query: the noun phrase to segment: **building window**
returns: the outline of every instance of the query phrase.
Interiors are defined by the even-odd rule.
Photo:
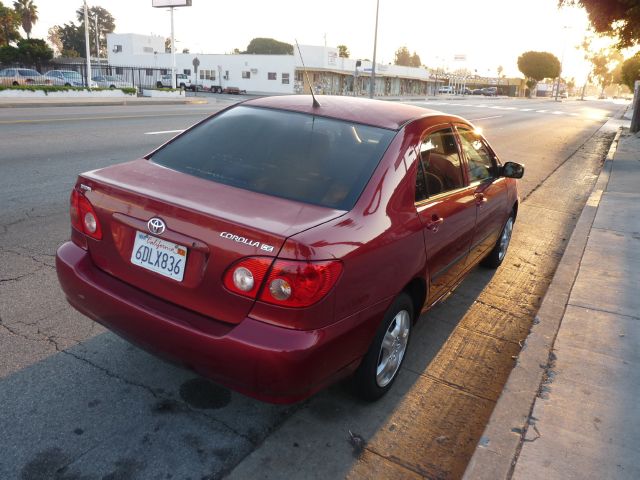
[[[122,52],[123,48],[122,49],[122,45],[114,45],[113,52],[116,53]]]
[[[160,73],[162,74],[160,75],[165,75],[169,74],[169,71],[166,69],[162,69]]]
[[[123,75],[123,67],[115,67],[115,74],[118,75]]]
[[[230,77],[228,69],[227,71],[225,71],[224,79],[227,80],[229,80]]]
[[[245,79],[250,79],[250,75],[251,75],[250,71],[243,71],[242,74],[242,78]]]
[[[146,76],[153,76],[154,72],[153,69],[146,69]]]
[[[190,76],[191,74],[191,69],[184,69],[183,72],[185,75]]]
[[[268,80],[276,80],[277,78],[277,73],[275,72],[268,72]]]
[[[200,70],[200,77],[198,77],[202,80],[215,80],[216,78],[216,74],[215,70]]]
[[[152,47],[143,47],[143,52],[146,53],[152,53],[154,52]]]
[[[282,84],[289,84],[290,82],[289,83],[290,78],[290,74],[288,73],[282,73],[281,76],[282,80]]]
[[[296,71],[295,75],[296,81],[301,82],[305,81],[304,80],[304,73],[301,71]]]

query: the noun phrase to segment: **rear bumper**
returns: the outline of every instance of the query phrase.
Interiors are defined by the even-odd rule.
[[[365,311],[322,329],[306,331],[288,329],[264,323],[248,317],[235,326],[216,321],[159,299],[106,274],[94,266],[88,252],[69,241],[57,250],[56,263],[58,278],[70,304],[79,311],[110,329],[131,342],[160,356],[184,365],[232,389],[261,400],[276,403],[290,403],[304,399],[329,384],[353,372],[364,354],[387,307],[387,302],[381,302]]]

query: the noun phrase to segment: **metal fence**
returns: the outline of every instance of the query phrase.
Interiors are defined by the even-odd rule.
[[[98,81],[98,77],[108,77],[106,88],[112,85],[118,88],[125,87],[137,88],[140,93],[145,89],[152,89],[170,86],[170,80],[162,79],[164,75],[170,74],[170,70],[154,67],[138,67],[111,65],[106,62],[93,61],[91,65],[91,81]],[[44,74],[53,70],[73,71],[80,74],[86,86],[87,83],[87,70],[86,62],[81,59],[66,59],[47,62],[41,62],[37,65],[15,64],[0,64],[0,69],[9,68],[33,68]]]

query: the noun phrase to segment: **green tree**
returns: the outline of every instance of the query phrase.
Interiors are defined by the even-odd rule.
[[[258,54],[281,55],[293,55],[293,45],[270,38],[253,38],[247,47],[247,50],[242,53],[249,54]]]
[[[640,80],[640,53],[637,54],[629,58],[622,63],[621,72],[621,77],[623,84],[627,86],[633,93],[634,89],[634,85],[636,80]]]
[[[85,41],[84,30],[71,21],[70,23],[66,23],[62,26],[55,26],[58,30],[58,34],[63,47],[62,56],[80,56],[80,52],[85,52]]]
[[[16,12],[20,19],[21,25],[27,36],[27,39],[30,39],[32,27],[38,20],[38,11],[37,7],[33,2],[33,0],[16,0],[13,4]]]
[[[554,78],[559,76],[561,68],[560,61],[553,54],[546,52],[528,51],[519,56],[517,63],[519,70],[524,74],[527,79],[526,84],[530,91],[530,95],[533,96],[533,92],[538,82],[546,78]]]
[[[47,35],[47,39],[52,46],[53,44],[54,50],[54,54],[60,54],[64,48],[60,37],[59,30],[60,26],[53,26],[48,29]]]
[[[112,33],[115,29],[115,19],[109,11],[102,7],[96,6],[88,8],[89,26],[90,52],[97,56],[98,52],[95,44],[96,32],[96,15],[97,17],[99,42],[100,50],[106,52],[107,45],[106,36],[108,33]],[[76,10],[76,15],[77,19],[80,24],[79,26],[84,36],[84,8],[82,6]],[[77,50],[81,51],[85,50]]]
[[[588,14],[590,22],[596,32],[610,36],[615,36],[618,40],[617,48],[621,49],[635,45],[640,42],[640,8],[637,0],[558,0],[558,6],[570,6],[579,5],[585,8]]]
[[[410,59],[410,66],[415,67],[420,67],[422,64],[421,60],[418,54],[414,51],[414,52]]]
[[[339,57],[345,58],[349,58],[350,57],[350,53],[348,47],[345,45],[338,45],[337,48],[339,53]]]
[[[411,66],[412,59],[409,51],[406,46],[402,46],[396,50],[394,64],[402,66]]]
[[[18,61],[18,49],[15,47],[9,45],[5,45],[0,47],[0,64],[10,64],[14,63]]]
[[[420,67],[422,64],[421,60],[418,54],[414,51],[412,55],[406,46],[401,46],[395,53],[395,57],[394,64],[396,65],[414,67]]]
[[[40,70],[43,62],[50,61],[53,57],[53,51],[43,39],[23,39],[18,42],[18,55],[21,62],[28,65],[35,65],[38,70]]]
[[[616,50],[603,49],[589,57],[592,64],[592,78],[594,78],[601,87],[601,95],[603,95],[605,88],[614,82],[614,75],[616,67],[620,64],[623,58],[620,52]]]
[[[20,39],[20,35],[18,31],[20,23],[20,19],[16,12],[12,9],[4,6],[0,0],[0,45],[4,45],[8,46],[10,42]]]

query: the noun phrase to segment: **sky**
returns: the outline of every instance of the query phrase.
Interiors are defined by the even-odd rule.
[[[557,0],[456,0],[379,0],[377,63],[392,63],[396,49],[405,46],[412,52],[417,52],[424,64],[430,67],[445,67],[452,71],[463,67],[482,76],[494,76],[499,65],[507,76],[521,76],[517,68],[517,57],[527,50],[548,51],[563,60],[563,76],[576,78],[577,84],[588,74],[588,65],[583,58],[583,53],[575,48],[583,39],[588,27],[587,15],[583,10],[575,8],[557,9]],[[193,53],[230,53],[235,47],[243,51],[253,37],[268,37],[289,43],[335,46],[342,44],[347,45],[352,58],[373,59],[376,0],[325,0],[314,2],[299,0],[192,0],[193,7],[175,8],[175,32],[177,51],[187,48]],[[105,7],[115,17],[116,33],[132,33],[170,36],[170,17],[167,9],[152,8],[152,0],[87,0],[88,5]],[[75,20],[75,10],[82,4],[81,0],[34,0],[39,12],[39,20],[32,30],[32,37],[45,38],[49,27]],[[465,61],[453,59],[462,55]]]

